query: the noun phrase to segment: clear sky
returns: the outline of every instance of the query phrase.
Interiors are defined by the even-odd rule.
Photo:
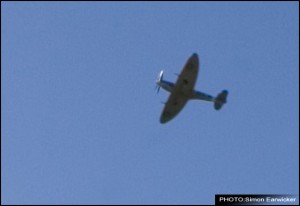
[[[299,194],[299,2],[293,2],[134,2],[38,2],[1,2],[1,204],[214,204],[214,194],[248,193],[255,194]],[[186,61],[194,52],[200,56],[200,70],[195,89],[214,95],[225,89],[229,90],[228,103],[219,111],[214,111],[212,103],[200,101],[190,101],[176,118],[164,125],[159,123],[160,114],[169,94],[163,90],[156,94],[155,81],[160,70],[165,69],[164,79],[176,82],[175,73],[179,73]]]

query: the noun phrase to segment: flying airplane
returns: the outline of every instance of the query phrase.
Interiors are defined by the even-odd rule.
[[[171,93],[166,103],[161,115],[160,119],[160,123],[166,123],[171,120],[180,112],[187,102],[189,100],[203,100],[213,102],[215,110],[220,110],[222,106],[226,103],[227,99],[228,91],[224,90],[215,97],[212,96],[199,91],[194,90],[199,68],[199,60],[198,56],[195,52],[187,61],[184,67],[181,72],[178,76],[176,83],[171,82],[163,80],[163,70],[159,72],[159,76],[156,82],[157,86],[157,94],[159,91],[160,87]]]

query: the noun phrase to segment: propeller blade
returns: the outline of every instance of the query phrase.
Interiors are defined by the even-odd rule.
[[[160,87],[159,85],[156,85],[155,89],[157,94],[159,93]]]
[[[160,88],[161,87],[157,85],[155,86],[156,94],[158,94]]]
[[[161,70],[159,76],[159,81],[163,80],[163,72],[164,74],[163,70]]]
[[[158,78],[156,81],[157,86],[156,84],[157,94],[158,94],[160,90],[160,85],[159,85],[161,82],[163,78],[163,70],[161,70],[159,74]]]

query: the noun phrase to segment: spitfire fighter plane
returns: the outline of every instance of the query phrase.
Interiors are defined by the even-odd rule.
[[[163,80],[163,71],[160,72],[158,78],[156,82],[157,86],[157,92],[159,92],[160,87],[171,93],[166,103],[161,115],[160,119],[160,123],[165,123],[169,121],[175,117],[182,109],[184,107],[188,100],[203,100],[213,102],[215,110],[219,110],[226,102],[228,91],[224,90],[215,97],[212,96],[199,91],[194,90],[199,68],[199,61],[198,56],[195,52],[188,60],[185,65],[177,79],[176,83],[174,83]]]

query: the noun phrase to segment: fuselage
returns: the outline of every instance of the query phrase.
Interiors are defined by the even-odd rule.
[[[163,80],[158,81],[156,82],[158,86],[171,93],[173,90],[175,84],[171,82]]]
[[[188,94],[184,94],[184,95],[189,97],[190,100],[196,99],[201,100],[209,101],[213,101],[216,99],[212,96],[199,91],[193,90]],[[167,81],[160,79],[162,80],[160,80],[156,82],[158,86],[171,93],[173,92],[173,89],[175,84],[171,82]]]

